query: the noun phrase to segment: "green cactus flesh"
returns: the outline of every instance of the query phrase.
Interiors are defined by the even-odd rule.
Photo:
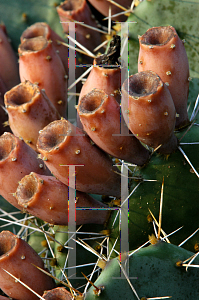
[[[100,289],[101,287],[101,293],[99,296],[95,296],[96,288],[92,286],[86,295],[85,300],[96,299],[132,299],[145,299],[155,297],[162,297],[171,296],[174,300],[187,299],[196,299],[199,295],[199,289],[198,285],[199,273],[197,269],[193,267],[189,267],[186,272],[184,265],[177,267],[176,264],[182,262],[191,257],[193,253],[169,243],[159,242],[158,243],[141,249],[129,257],[129,273],[128,275],[133,288],[130,285],[125,278],[123,271],[121,272],[119,259],[115,258],[109,261],[97,280],[94,285]],[[192,264],[196,265],[199,261],[197,257]],[[138,296],[138,297],[134,294],[133,287]]]

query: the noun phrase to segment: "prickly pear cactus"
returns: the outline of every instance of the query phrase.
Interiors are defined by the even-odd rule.
[[[137,36],[143,34],[149,27],[171,25],[175,27],[180,37],[186,40],[185,46],[189,60],[191,77],[188,104],[188,113],[193,123],[191,127],[175,133],[179,140],[179,146],[175,153],[165,156],[154,153],[147,165],[141,168],[137,167],[129,167],[129,214],[127,215],[129,232],[129,250],[135,249],[148,241],[148,235],[154,233],[152,214],[158,221],[162,181],[164,177],[162,225],[163,229],[167,235],[183,226],[179,231],[169,237],[172,244],[179,245],[194,232],[197,233],[183,245],[186,250],[176,246],[162,242],[150,246],[140,250],[130,256],[129,265],[129,278],[142,300],[153,297],[171,296],[175,299],[190,298],[197,298],[199,293],[197,284],[198,280],[198,269],[189,267],[187,273],[184,266],[177,267],[176,263],[190,258],[194,251],[198,251],[199,237],[198,227],[199,159],[199,134],[198,130],[199,116],[197,112],[198,103],[196,101],[199,88],[199,73],[198,56],[199,50],[197,17],[199,1],[145,0],[138,5],[127,21],[136,21],[137,24],[129,23],[129,56],[130,74],[136,73],[139,47]],[[95,262],[104,255],[109,259],[118,255],[120,251],[120,237],[119,216],[114,209],[120,210],[119,202],[108,200],[113,211],[108,222],[104,226],[98,225],[91,226],[87,225],[76,229],[82,233],[75,235],[76,267],[68,263],[68,253],[73,250],[67,248],[70,244],[71,237],[66,226],[49,226],[40,220],[28,215],[22,215],[0,196],[1,219],[0,224],[22,236],[44,259],[51,273],[59,279],[67,281],[64,272],[74,276],[73,271],[69,272],[68,266],[76,273],[76,277],[72,277],[71,282],[74,288],[79,288],[79,292],[88,291],[84,299],[111,299],[120,297],[126,299],[139,299],[120,268],[117,258],[111,259],[101,274]],[[8,34],[16,51],[20,41],[20,36],[24,30],[35,22],[46,22],[59,34],[64,37],[56,10],[56,6],[60,4],[60,1],[26,1],[21,0],[14,2],[10,0],[0,2],[0,18],[6,25]],[[88,290],[88,285],[81,272],[85,274],[93,281],[97,280],[94,285],[102,291],[99,297],[92,294],[99,291],[93,286]],[[17,217],[23,226],[16,225]],[[101,201],[103,201],[99,195],[95,197]],[[115,279],[122,275],[124,279]],[[198,265],[198,258],[193,263]],[[77,242],[78,236],[82,241]],[[9,227],[5,220],[9,220]],[[28,221],[29,216],[32,220]],[[4,212],[8,213],[7,217]]]
[[[194,298],[199,295],[199,291],[197,283],[199,272],[194,268],[187,273],[182,265],[185,260],[191,257],[193,253],[179,247],[164,242],[160,242],[142,249],[130,256],[129,261],[129,275],[122,269],[120,269],[120,258],[115,258],[108,262],[97,280],[87,293],[85,299],[107,299],[140,299],[142,300],[155,297],[154,299],[164,299],[172,297],[174,300],[185,298]],[[131,286],[127,281],[125,275],[128,276],[132,284]],[[192,285],[193,283],[192,289],[187,289],[187,286]],[[194,262],[196,264],[199,260],[196,258]],[[93,296],[97,294],[98,292],[100,296]]]

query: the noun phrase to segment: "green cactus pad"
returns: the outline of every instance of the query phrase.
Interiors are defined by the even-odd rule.
[[[158,242],[158,243],[141,249],[129,257],[129,275],[130,281],[138,295],[139,299],[143,300],[147,298],[172,296],[172,299],[178,300],[185,299],[196,299],[199,295],[199,285],[198,287],[199,272],[198,268],[189,267],[187,273],[184,266],[177,267],[175,263],[188,259],[194,254],[179,247],[163,242]],[[115,258],[108,262],[105,268],[97,280],[94,284],[99,288],[104,287],[99,296],[95,296],[94,293],[95,288],[92,286],[86,295],[85,300],[96,299],[104,299],[108,300],[117,299],[138,299],[135,295],[129,284],[124,276],[120,278],[120,268],[118,258]],[[197,258],[191,263],[196,265],[199,263],[199,259]]]

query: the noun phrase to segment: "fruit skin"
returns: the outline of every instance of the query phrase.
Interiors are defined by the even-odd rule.
[[[39,298],[35,295],[25,287],[19,283],[3,270],[4,269],[9,272],[16,277],[26,284],[41,296],[46,289],[51,289],[55,287],[54,281],[48,276],[36,268],[35,265],[45,270],[44,265],[42,260],[38,254],[23,240],[9,231],[2,231],[0,234],[0,279],[0,287],[8,296],[16,299],[23,300],[27,299],[34,300]]]
[[[18,69],[16,56],[8,40],[8,38],[5,25],[4,24],[0,24],[0,76],[2,79],[7,89],[11,89],[14,86],[20,82],[19,77],[19,73]]]
[[[152,0],[150,1],[142,1],[135,9],[134,13],[129,16],[128,21],[130,22],[134,21],[138,24],[129,23],[129,63],[130,75],[138,72],[137,66],[134,61],[137,61],[139,52],[139,42],[138,37],[144,34],[150,27],[165,26],[172,25],[176,30],[180,38],[185,41],[185,47],[188,58],[189,59],[190,75],[192,79],[190,83],[188,106],[192,99],[196,99],[198,94],[199,85],[198,64],[198,57],[197,53],[199,52],[199,45],[197,41],[198,31],[198,26],[197,22],[190,22],[191,19],[197,20],[198,12],[198,4],[193,2],[178,1],[178,2],[171,0],[164,1],[160,0]]]
[[[105,195],[113,195],[120,198],[120,175],[114,172],[118,170],[118,169],[112,165],[112,160],[99,148],[92,144],[89,137],[84,134],[83,131],[73,125],[68,121],[63,119],[52,122],[41,131],[37,143],[37,148],[45,162],[45,163],[56,177],[65,184],[74,188],[75,181],[76,179],[76,189],[83,192]],[[69,175],[69,169],[68,165],[73,165],[73,173],[71,178]],[[70,185],[72,180],[72,186]]]
[[[121,80],[121,70],[119,66],[114,68],[112,68],[108,65],[104,65],[99,63],[98,64],[96,59],[94,59],[93,63],[93,67],[86,81],[82,87],[79,98],[80,101],[82,97],[87,94],[94,88],[100,89],[104,91],[105,93],[109,94],[113,94],[119,104],[121,96],[120,94]]]
[[[72,300],[73,298],[71,294],[71,293],[68,292],[65,288],[59,287],[54,289],[47,291],[46,290],[42,297],[47,300]]]
[[[61,22],[64,22],[60,25],[62,25],[63,29],[66,34],[69,34],[69,23],[74,21],[83,22],[87,25],[91,26],[96,28],[97,26],[95,19],[93,18],[89,7],[86,1],[87,0],[69,0],[62,2],[57,8],[57,12],[59,16]],[[101,34],[98,32],[91,29],[85,27],[77,23],[75,25],[75,32],[70,30],[70,34],[73,38],[74,37],[76,36],[76,40],[82,45],[86,47],[87,49],[91,51],[101,43]]]
[[[48,176],[37,174],[33,172],[29,174],[22,178],[17,188],[16,193],[16,199],[18,200],[18,204],[24,209],[33,215],[51,224],[64,225],[68,225],[68,216],[69,206],[68,205],[70,197],[70,192],[74,194],[77,207],[93,207],[97,208],[108,207],[94,199],[90,196],[85,193],[77,191],[72,191],[64,184],[52,176]],[[77,225],[92,223],[101,224],[105,223],[105,222],[108,217],[108,211],[100,211],[84,210],[77,210],[75,216]]]
[[[50,171],[44,165],[43,161],[37,158],[37,153],[22,140],[10,133],[6,132],[0,138],[0,193],[6,200],[19,209],[21,209],[21,206],[19,206],[14,194],[17,188],[18,184],[22,177],[28,174],[32,171],[45,175],[51,175]]]
[[[21,137],[36,151],[36,143],[38,138],[39,132],[44,127],[51,122],[55,120],[60,119],[60,115],[50,100],[49,100],[44,91],[40,90],[38,86],[29,82],[30,81],[25,81],[18,85],[13,88],[5,94],[4,99],[6,108],[8,112],[9,118],[9,124],[12,131],[17,137]],[[26,124],[26,126],[23,125]]]
[[[98,89],[93,89],[92,91],[80,99],[77,107],[77,111],[81,121],[84,129],[93,141],[102,149],[106,152],[113,156],[118,158],[123,159],[128,162],[139,165],[143,165],[149,160],[150,152],[142,146],[140,142],[133,136],[128,133],[124,136],[120,131],[120,105],[113,96],[109,95],[102,90]]]
[[[53,45],[62,61],[66,74],[68,74],[68,47],[65,46],[60,43],[65,43],[65,40],[54,31],[47,23],[43,22],[36,22],[25,30],[22,34],[20,38],[21,42],[22,43],[24,39],[28,39],[40,36],[42,36],[48,40],[52,41]]]
[[[143,299],[154,297],[172,296],[173,299],[178,300],[191,298],[196,300],[199,295],[199,290],[198,285],[199,273],[197,268],[189,268],[187,273],[184,267],[177,267],[176,263],[184,260],[192,256],[194,253],[188,251],[175,245],[163,242],[159,242],[156,244],[140,249],[129,258],[129,277],[132,284],[139,297]],[[96,299],[107,299],[105,300],[114,299],[138,299],[131,288],[120,268],[119,263],[119,258],[116,258],[109,261],[99,277],[94,283],[98,288],[102,288],[101,294]],[[85,297],[85,300],[94,299],[94,291],[95,289],[92,285]],[[198,256],[193,263],[197,265],[199,261]],[[120,278],[122,272],[123,278]]]
[[[156,148],[161,145],[163,146],[157,150],[161,153],[168,154],[176,150],[177,146],[177,139],[173,132],[175,127],[176,113],[174,104],[170,93],[167,87],[156,73],[151,71],[145,71],[133,75],[126,79],[122,86],[122,97],[121,106],[124,119],[131,132],[142,142],[151,147]]]
[[[40,89],[45,89],[46,94],[53,104],[61,116],[66,116],[67,102],[67,78],[68,78],[61,60],[59,56],[53,46],[52,43],[43,37],[35,37],[35,38],[24,40],[20,45],[18,49],[19,55],[19,70],[21,81],[29,80],[32,84],[37,83]]]
[[[176,30],[171,26],[161,26],[159,27],[153,27],[147,30],[146,33],[139,38],[139,44],[140,46],[138,60],[138,72],[146,71],[147,70],[151,70],[157,73],[165,84],[167,84],[168,88],[170,92],[176,109],[176,128],[181,128],[189,123],[188,115],[187,110],[187,104],[189,89],[189,65],[187,56],[184,44],[177,34]]]

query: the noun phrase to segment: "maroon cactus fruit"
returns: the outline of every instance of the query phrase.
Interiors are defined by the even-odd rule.
[[[40,90],[37,85],[32,84],[28,80],[18,85],[13,88],[5,94],[5,102],[6,108],[8,112],[9,118],[9,124],[13,132],[16,136],[21,137],[36,151],[36,144],[40,130],[44,127],[51,122],[60,118],[59,114],[54,106],[50,100],[49,100],[44,91]]]
[[[19,77],[19,74],[17,62],[17,59],[13,50],[10,44],[6,31],[5,25],[1,24],[0,25],[0,76],[3,80],[4,84],[5,84],[7,89],[11,89],[12,87],[20,83]]]
[[[101,63],[101,65],[99,60],[94,59],[93,66],[93,67],[88,77],[81,90],[79,98],[80,99],[85,95],[89,93],[93,88],[102,89],[105,93],[109,94],[113,94],[117,101],[118,102],[120,102],[121,94],[120,96],[121,78],[121,70],[119,66],[117,67],[112,67],[108,65],[106,66]]]
[[[18,49],[19,55],[19,69],[21,81],[29,80],[32,83],[37,83],[40,89],[44,89],[48,97],[57,109],[61,116],[66,116],[67,100],[67,76],[64,67],[60,58],[53,46],[52,43],[43,37],[35,37],[35,38],[24,40]]]
[[[76,189],[83,192],[107,195],[120,196],[120,176],[114,172],[118,169],[112,166],[112,160],[101,150],[94,145],[90,140],[88,136],[85,136],[83,132],[69,122],[63,119],[64,120],[55,121],[51,123],[40,132],[37,144],[37,148],[46,164],[56,177],[65,184],[70,186],[69,173],[69,169],[68,165],[76,165],[76,172],[73,173],[73,178],[76,177]]]
[[[70,202],[70,189],[64,184],[52,176],[40,175],[33,172],[23,177],[18,186],[16,193],[16,199],[18,200],[18,204],[22,206],[25,210],[39,218],[47,222],[52,224],[63,225],[68,225],[68,199]],[[106,220],[108,216],[108,211],[100,211],[100,207],[106,207],[106,205],[102,204],[85,193],[80,192],[76,190],[76,197],[74,200],[77,207],[88,207],[99,208],[99,211],[95,210],[76,210],[76,225],[92,223],[103,224]]]
[[[18,279],[27,285],[38,294],[42,295],[46,289],[53,289],[55,286],[54,280],[36,268],[35,265],[45,270],[44,265],[42,260],[38,254],[23,240],[9,231],[2,231],[0,234],[0,287],[4,293],[11,297],[15,299],[22,300],[36,300],[39,298],[16,280]],[[12,278],[6,271],[7,271],[16,277],[17,279]]]
[[[62,41],[64,43],[66,42],[54,31],[52,29],[47,23],[41,22],[37,22],[26,29],[21,36],[21,43],[22,43],[24,39],[28,39],[41,36],[47,39],[52,41],[53,45],[60,57],[62,62],[65,69],[66,74],[68,74],[68,48],[62,44],[61,45]]]
[[[45,167],[43,161],[37,158],[37,153],[24,142],[10,133],[4,133],[0,138],[0,193],[6,200],[19,209],[21,209],[21,207],[18,203],[15,197],[15,192],[17,188],[19,182],[24,176],[28,174],[32,171],[45,175],[51,175],[50,171]]]
[[[59,287],[54,289],[53,289],[45,292],[42,297],[47,300],[72,300],[73,298],[73,297],[70,292],[68,292],[65,288]]]
[[[75,26],[76,30],[76,40],[81,44],[91,51],[101,43],[101,34],[98,32],[84,26],[83,25],[88,25],[96,28],[97,26],[96,22],[95,21],[92,17],[92,15],[89,7],[86,1],[87,0],[66,0],[61,5],[57,7],[57,11],[64,31],[67,35],[69,32],[69,23],[71,22],[78,21]],[[75,32],[73,32],[72,35],[75,36]],[[81,23],[84,23],[82,26]],[[80,22],[79,24],[77,23]]]
[[[138,72],[149,70],[151,70],[157,73],[165,84],[167,85],[173,99],[176,110],[176,128],[180,128],[186,126],[189,122],[187,111],[187,104],[189,88],[189,67],[187,55],[185,49],[183,42],[179,37],[176,32],[174,28],[170,26],[163,27],[155,27],[151,28],[142,36],[139,39],[140,48],[138,62]]]
[[[129,128],[139,140],[151,147],[155,148],[161,145],[163,145],[158,151],[166,154],[173,152],[177,147],[177,139],[173,133],[175,126],[176,113],[174,104],[170,93],[167,87],[156,73],[151,71],[144,71],[131,76],[125,81],[122,87],[122,111],[125,121]],[[128,87],[128,82],[129,84],[129,90]]]
[[[107,94],[103,91],[98,89],[93,89],[93,90],[82,98],[81,98],[77,108],[78,113],[84,129],[93,141],[101,148],[106,152],[115,157],[123,159],[131,163],[139,165],[143,165],[149,158],[149,151],[144,148],[141,144],[134,136],[130,135],[122,135],[120,132],[120,106],[113,96]]]

